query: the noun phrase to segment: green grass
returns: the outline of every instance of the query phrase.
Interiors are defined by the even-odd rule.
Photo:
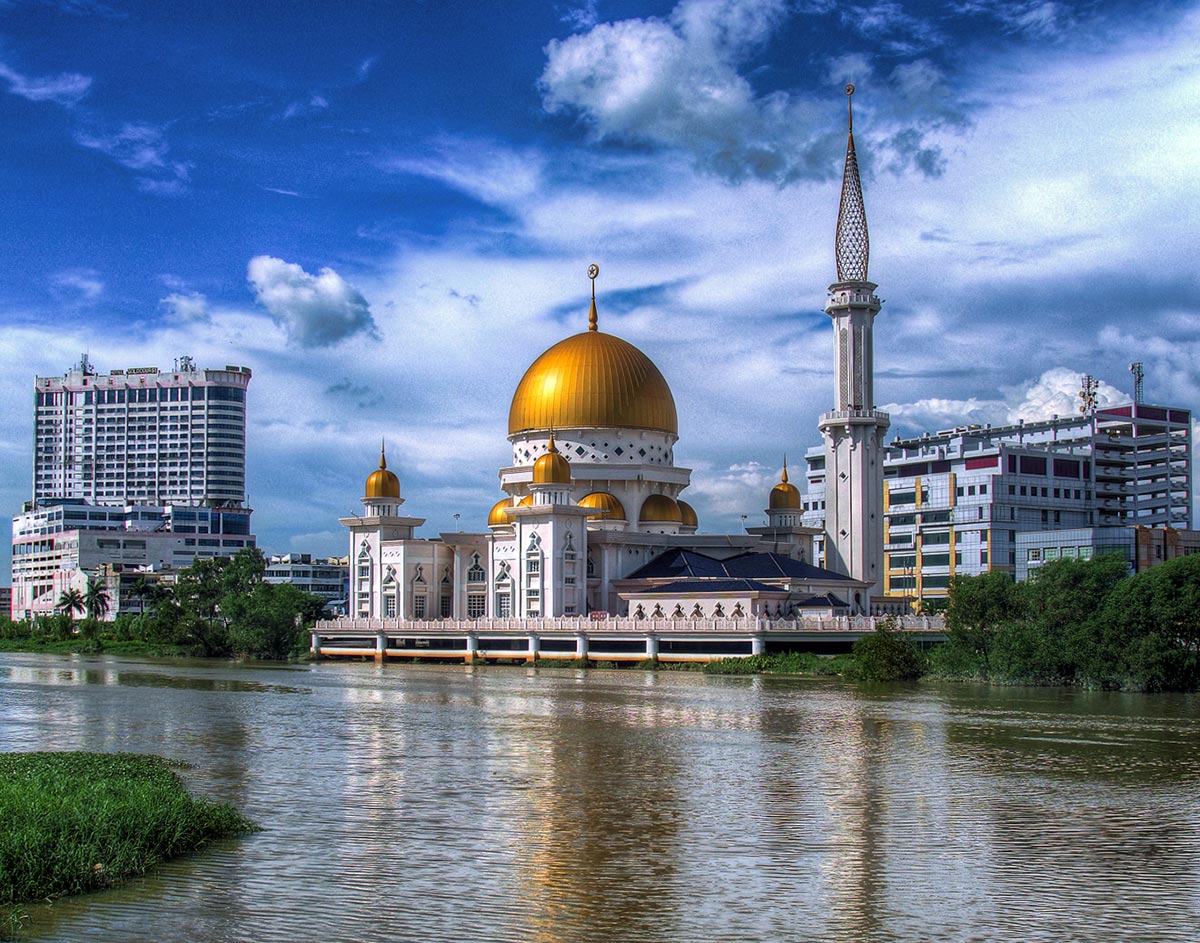
[[[784,652],[723,659],[707,663],[704,668],[705,674],[736,675],[763,674],[779,674],[821,676],[843,675],[854,669],[855,661],[851,655],[822,656],[807,652]]]
[[[188,651],[182,647],[166,643],[156,643],[139,640],[119,640],[108,637],[94,640],[77,637],[68,639],[12,638],[0,638],[0,652],[42,653],[49,654],[105,654],[127,656],[166,657],[182,657],[188,655]]]
[[[173,770],[183,765],[145,754],[39,753],[0,753],[0,913],[0,939],[15,932],[22,918],[17,904],[103,888],[144,872],[156,863],[194,851],[210,841],[258,829],[229,805],[191,797]]]

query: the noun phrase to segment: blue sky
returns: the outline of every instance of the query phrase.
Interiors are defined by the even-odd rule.
[[[832,245],[844,136],[844,82],[855,81],[856,132],[872,238],[871,274],[887,304],[877,324],[877,395],[898,433],[1071,410],[1079,373],[1099,375],[1105,399],[1127,397],[1130,360],[1145,361],[1147,399],[1200,406],[1200,315],[1195,261],[1200,202],[1200,9],[1196,3],[1047,2],[1043,0],[849,3],[711,0],[664,2],[205,4],[0,0],[0,213],[6,235],[0,282],[0,501],[14,513],[29,495],[32,376],[60,374],[86,350],[101,371],[193,355],[201,365],[251,365],[249,490],[261,543],[271,551],[345,552],[337,517],[352,512],[383,435],[412,513],[430,518],[425,531],[480,528],[498,492],[510,396],[524,369],[545,347],[586,326],[587,263],[598,261],[601,326],[645,349],[672,385],[682,422],[676,460],[695,469],[688,494],[706,530],[736,529],[742,513],[758,517],[785,450],[798,460],[832,400],[831,331],[821,308],[833,272]]]

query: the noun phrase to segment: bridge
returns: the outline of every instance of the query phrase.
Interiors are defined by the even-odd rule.
[[[700,662],[793,650],[833,653],[847,650],[855,640],[875,632],[885,616],[841,617],[824,616],[785,620],[755,618],[637,619],[628,617],[604,619],[577,617],[533,619],[499,618],[422,620],[344,618],[319,621],[311,631],[311,652],[319,657],[371,657],[381,662],[391,659],[431,659],[463,662],[565,660],[619,662]],[[909,616],[893,618],[897,627],[927,644],[945,641],[945,621],[939,616]]]

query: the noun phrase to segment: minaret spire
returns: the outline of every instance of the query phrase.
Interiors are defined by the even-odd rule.
[[[385,439],[381,438],[381,445],[380,470],[386,470],[387,466],[386,463],[386,446]]]
[[[866,281],[868,277],[869,239],[865,210],[853,135],[852,95],[855,89],[854,84],[847,84],[845,88],[848,106],[848,140],[835,241],[837,276],[839,282],[856,281]]]

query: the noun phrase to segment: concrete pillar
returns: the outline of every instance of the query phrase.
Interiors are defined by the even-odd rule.
[[[531,663],[537,660],[540,649],[540,640],[537,635],[531,633],[528,638],[528,652],[527,661]]]
[[[763,635],[755,633],[751,637],[751,655],[762,655],[765,651],[765,640]]]
[[[580,633],[576,635],[576,657],[579,659],[586,659],[588,656],[588,640],[586,634]]]
[[[478,652],[478,637],[472,633],[468,633],[466,640],[466,654],[464,660],[466,664],[472,664],[477,656]]]
[[[649,634],[646,641],[646,658],[653,661],[658,661],[659,651],[659,641],[657,637]]]
[[[310,651],[314,654],[319,654],[320,646],[320,635],[315,631],[310,632]]]
[[[387,637],[386,633],[381,631],[376,634],[376,650],[375,659],[380,662],[384,661],[387,648]]]

